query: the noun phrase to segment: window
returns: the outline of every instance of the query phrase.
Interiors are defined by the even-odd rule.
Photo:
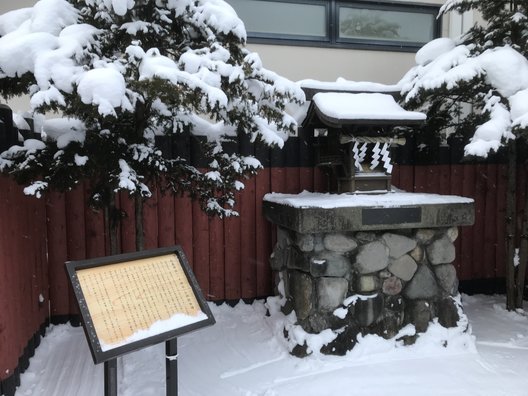
[[[357,4],[338,3],[337,9],[338,17],[338,40],[342,42],[366,40],[370,40],[374,42],[381,42],[385,41],[410,44],[411,45],[421,45],[435,38],[435,15],[432,13],[425,13],[418,10],[407,10],[403,11],[384,7],[374,8],[373,6],[363,7]]]
[[[427,42],[439,36],[441,23],[436,18],[439,8],[437,6],[406,3],[355,1],[321,0],[228,0],[245,24],[248,34],[248,41],[256,43],[333,47],[345,47],[407,51],[414,51]]]
[[[323,2],[300,3],[290,2],[258,0],[228,0],[237,12],[240,18],[244,21],[249,37],[299,39],[312,40],[328,39],[328,28],[327,24],[328,4]]]

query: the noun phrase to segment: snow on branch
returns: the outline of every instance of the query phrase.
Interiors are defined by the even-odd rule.
[[[478,87],[465,86],[479,79],[488,87],[488,93],[482,95],[479,108],[473,109],[486,116],[487,120],[476,128],[470,142],[465,149],[466,154],[486,157],[490,151],[495,151],[508,140],[516,138],[511,129],[517,127],[525,128],[528,124],[528,107],[526,103],[528,84],[528,60],[521,54],[510,46],[504,46],[487,49],[481,53],[475,52],[472,45],[457,44],[453,39],[442,38],[431,41],[415,54],[417,65],[410,70],[400,82],[405,102],[420,101],[423,94],[434,95],[441,90],[455,93],[458,88],[470,90]]]
[[[148,195],[146,183],[161,179],[162,174],[172,173],[169,178],[173,191],[185,191],[200,199],[206,210],[217,211],[220,206],[230,213],[235,197],[229,191],[243,188],[242,178],[255,174],[257,163],[245,162],[238,156],[223,156],[223,144],[246,134],[253,141],[282,146],[297,122],[285,109],[291,104],[304,103],[304,93],[298,85],[264,68],[260,57],[245,48],[246,34],[244,24],[224,0],[76,0],[38,0],[34,6],[0,16],[0,94],[7,96],[29,94],[32,114],[37,115],[52,111],[61,112],[70,125],[43,125],[35,131],[41,132],[43,148],[34,152],[24,145],[0,155],[0,167],[14,174],[20,172],[20,180],[43,180],[46,184],[35,185],[30,191],[41,191],[46,188],[72,189],[82,178],[90,178],[100,191],[94,191],[93,196],[103,200],[110,191],[124,190],[134,195]],[[218,163],[217,168],[203,174],[180,158],[164,158],[156,145],[157,136],[171,136],[180,133],[206,136],[204,154],[208,163]]]

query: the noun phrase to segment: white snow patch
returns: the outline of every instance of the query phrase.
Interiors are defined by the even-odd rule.
[[[261,163],[257,158],[249,156],[246,156],[242,157],[242,161],[243,161],[245,165],[251,168],[256,169],[262,168],[262,164]]]
[[[471,140],[465,147],[465,154],[486,157],[489,151],[497,151],[501,145],[503,140],[514,139],[516,138],[511,132],[511,125],[510,113],[506,107],[500,101],[500,97],[493,96],[488,99],[486,109],[490,111],[490,117],[488,121],[477,127]]]
[[[221,181],[222,179],[220,172],[216,171],[212,171],[205,173],[205,177],[213,181]]]
[[[469,318],[476,344],[467,336],[468,345],[457,344],[453,334],[446,348],[433,339],[443,330],[433,323],[427,332],[421,335],[416,346],[396,347],[394,342],[381,343],[379,338],[363,337],[357,346],[363,350],[342,357],[330,356],[311,356],[301,359],[290,356],[282,332],[285,317],[270,309],[271,316],[266,317],[266,307],[261,300],[249,305],[240,302],[236,307],[210,305],[217,324],[178,338],[180,393],[185,395],[232,396],[326,396],[343,394],[343,390],[350,390],[354,396],[383,396],[389,389],[392,396],[416,395],[419,388],[434,396],[446,395],[525,396],[528,383],[528,316],[504,310],[504,296],[463,296],[464,308]],[[62,395],[91,396],[104,393],[102,365],[94,365],[82,329],[64,325],[49,327],[26,372],[22,374],[17,394]],[[123,356],[120,360],[120,378],[119,391],[123,396],[150,395],[161,395],[165,393],[165,358],[164,343]],[[414,334],[415,329],[408,325],[400,334]]]
[[[13,113],[13,122],[17,129],[18,128],[20,130],[29,130],[31,129],[30,126],[22,114],[18,113]]]
[[[498,92],[505,97],[513,95],[520,90],[528,88],[528,61],[521,53],[508,46],[506,46],[486,51],[475,59],[486,72],[486,79],[492,86],[497,88]]]
[[[253,120],[259,128],[257,133],[267,144],[271,145],[275,145],[281,148],[284,146],[284,142],[288,139],[288,135],[278,130],[277,125],[273,123],[268,122],[265,118],[258,116],[254,116]],[[255,139],[256,137],[256,133],[253,137]]]
[[[86,156],[81,156],[75,153],[74,160],[77,166],[83,166],[87,163],[88,159],[88,157]]]
[[[456,45],[454,40],[450,38],[440,38],[433,40],[426,44],[419,50],[417,52],[415,56],[416,63],[419,65],[425,65],[436,59],[441,55],[450,51],[455,48]]]
[[[78,19],[78,11],[70,2],[63,0],[40,0],[35,3],[32,10],[29,27],[29,31],[34,32],[46,32],[57,36],[61,30],[65,27],[76,23]]]
[[[33,151],[41,150],[45,149],[45,145],[42,141],[35,139],[26,139],[24,142],[24,149],[28,151],[35,152]],[[19,146],[14,146],[12,148],[15,149]]]
[[[50,139],[56,141],[57,147],[60,149],[64,149],[72,142],[84,143],[86,136],[86,128],[83,122],[77,119],[71,118],[49,118],[42,121],[40,130],[43,140]]]
[[[333,315],[341,319],[344,319],[346,316],[348,312],[349,311],[345,308],[342,307],[338,308],[333,311]]]
[[[41,198],[42,196],[42,191],[46,190],[48,186],[48,183],[41,181],[37,181],[30,184],[32,185],[26,186],[23,190],[23,191],[25,195],[35,196],[37,198]]]
[[[121,16],[125,15],[129,7],[132,8],[134,5],[134,0],[111,0],[113,9],[116,14]]]
[[[194,125],[193,134],[197,136],[205,136],[209,142],[217,142],[221,141],[226,137],[232,137],[236,136],[236,130],[235,126],[226,125],[223,121],[216,122],[203,118],[196,114],[191,114],[188,121]]]
[[[16,10],[10,11],[0,15],[0,36],[3,36],[19,28],[22,23],[28,20],[31,16],[32,12],[32,8],[21,8]]]
[[[196,9],[197,14],[196,18],[199,23],[206,22],[212,25],[219,31],[225,34],[232,34],[244,41],[246,40],[246,33],[245,26],[231,6],[226,2],[222,0],[199,0]]]
[[[112,68],[100,68],[89,70],[79,78],[77,90],[83,103],[98,105],[98,111],[103,116],[116,114],[114,108],[118,107],[122,104],[126,90],[125,80],[122,74]]]
[[[375,298],[379,295],[376,292],[375,294],[369,295],[364,295],[356,294],[349,297],[344,300],[343,304],[346,308],[347,307],[351,305],[355,305],[357,301],[364,301]]]
[[[220,78],[203,67],[198,73],[192,74],[179,69],[178,65],[171,59],[161,54],[157,48],[152,48],[147,51],[141,61],[139,69],[140,75],[140,80],[151,79],[155,77],[168,80],[173,84],[185,83],[191,89],[200,89],[206,96],[207,100],[211,106],[219,105],[225,107],[228,101],[227,97],[220,87]]]
[[[147,329],[140,330],[120,342],[111,344],[101,343],[101,347],[102,351],[106,351],[117,348],[117,347],[141,340],[157,335],[192,324],[202,321],[204,321],[208,319],[207,315],[200,310],[196,315],[187,315],[179,313],[172,316],[169,319],[156,321]]]
[[[126,189],[130,191],[136,191],[137,187],[137,179],[135,171],[131,168],[125,160],[119,159],[119,166],[121,170],[119,176],[119,188]]]
[[[513,95],[509,97],[510,110],[510,114],[512,122],[513,127],[517,126],[521,128],[526,128],[528,125],[528,88],[519,91]]]

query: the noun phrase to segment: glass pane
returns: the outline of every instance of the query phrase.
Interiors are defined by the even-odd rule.
[[[424,43],[434,39],[434,34],[435,18],[433,14],[413,12],[392,11],[339,6],[339,38],[350,39],[366,39],[405,42]]]
[[[257,35],[267,34],[297,36],[327,37],[326,18],[326,7],[322,4],[305,4],[269,1],[247,0],[227,0],[243,21],[246,27],[247,33],[257,33]]]

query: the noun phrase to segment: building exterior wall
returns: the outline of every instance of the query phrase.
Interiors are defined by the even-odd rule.
[[[326,48],[303,46],[273,45],[254,44],[250,42],[248,49],[259,53],[266,67],[294,81],[305,79],[314,79],[322,81],[334,81],[340,77],[353,81],[369,81],[390,84],[397,83],[403,76],[415,63],[415,52],[393,51],[376,50],[375,48],[369,50],[357,49]],[[451,13],[441,19],[441,37],[456,37],[466,31],[476,22],[483,22],[470,11],[462,15]],[[421,4],[432,4],[441,6],[443,1],[432,0],[420,1]],[[407,0],[402,2],[413,3]]]
[[[340,77],[354,81],[370,81],[391,84],[396,83],[414,63],[414,53],[410,52],[326,48],[303,46],[277,45],[254,44],[250,43],[247,48],[260,54],[265,67],[295,81],[305,79],[314,79],[324,81],[334,81]],[[442,20],[442,36],[456,36],[472,25],[473,19],[469,13],[463,17],[456,15],[450,15]],[[0,14],[13,9],[29,6],[35,3],[35,0],[2,0],[0,4]],[[421,0],[420,4],[428,4],[441,5],[444,1],[434,0]],[[409,0],[404,0],[400,2],[414,3]]]
[[[306,79],[313,79],[323,81],[334,81],[340,77],[353,81],[369,81],[390,84],[398,82],[405,73],[414,63],[414,53],[366,50],[343,49],[253,44],[249,44],[248,48],[261,56],[265,67],[274,71],[283,76],[295,81]]]
[[[0,2],[0,14],[16,9],[27,7],[34,5],[36,1],[34,0],[4,0]]]
[[[413,52],[376,50],[375,48],[367,50],[346,48],[346,49],[299,46],[253,44],[249,43],[248,48],[260,55],[266,67],[294,81],[305,79],[314,79],[322,81],[334,81],[340,77],[353,81],[369,81],[387,84],[393,84],[399,81],[403,76],[415,63]],[[442,26],[441,31],[442,36],[456,36],[462,28],[463,22],[456,19],[452,21],[450,15],[441,21]],[[420,1],[420,4],[429,4],[441,6],[444,1],[432,0]],[[400,3],[418,3],[409,0],[405,0]]]
[[[0,15],[13,10],[33,6],[36,1],[34,0],[0,0]],[[6,100],[0,96],[0,104],[6,103],[16,112],[27,111],[29,106],[29,101],[28,97],[14,98]]]

